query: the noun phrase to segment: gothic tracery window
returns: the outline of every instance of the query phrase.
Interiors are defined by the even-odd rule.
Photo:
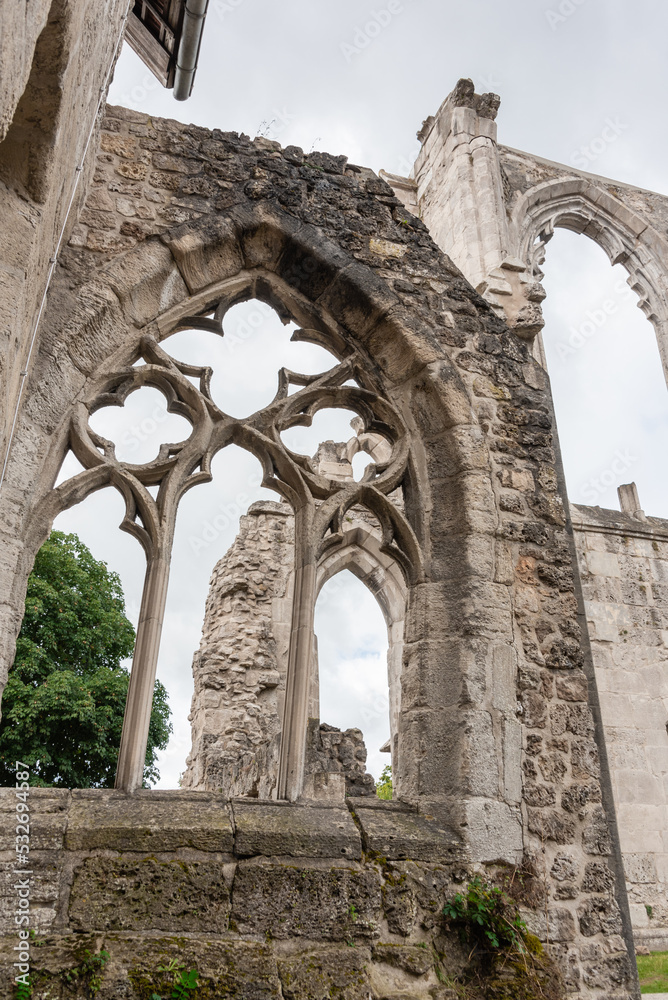
[[[287,669],[281,701],[281,733],[276,796],[295,799],[302,791],[313,652],[313,620],[319,563],[351,544],[345,533],[352,509],[366,511],[375,526],[375,544],[382,558],[392,564],[403,580],[419,576],[419,547],[399,501],[409,456],[408,436],[400,414],[379,391],[361,356],[353,352],[335,325],[316,321],[313,328],[297,329],[292,338],[327,347],[334,357],[331,367],[311,376],[280,369],[275,397],[249,415],[232,416],[212,393],[212,367],[181,361],[169,338],[161,342],[149,332],[142,336],[138,352],[101,374],[91,397],[77,404],[70,430],[70,448],[85,470],[57,487],[59,505],[64,509],[101,487],[113,484],[126,502],[122,528],[139,540],[146,554],[147,568],[116,785],[130,791],[139,785],[169,578],[169,569],[179,502],[192,488],[210,481],[213,458],[229,445],[251,452],[262,465],[262,483],[294,512],[294,573]],[[149,389],[162,394],[169,414],[181,419],[181,439],[162,442],[156,456],[144,461],[129,461],[124,450],[95,430],[95,413],[105,407],[125,405],[136,391]],[[357,424],[345,459],[351,471],[342,477],[324,453],[313,458],[289,446],[290,431],[308,427],[324,410],[345,411]],[[238,284],[232,293],[203,315],[181,317],[169,334],[184,330],[199,330],[225,337],[224,316],[240,298]],[[288,302],[279,303],[284,319],[290,313]],[[354,463],[357,453],[364,453],[364,461]],[[272,306],[278,301],[273,289]]]

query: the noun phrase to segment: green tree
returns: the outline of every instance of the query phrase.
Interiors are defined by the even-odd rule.
[[[17,643],[15,659],[2,700],[2,719],[0,723],[0,785],[14,784],[14,763],[17,759],[31,766],[31,784],[43,786],[88,787],[113,787],[129,678],[122,661],[133,653],[135,637],[133,626],[125,616],[123,595],[118,575],[109,571],[105,563],[96,560],[76,535],[54,531],[39,551],[28,582],[24,617]],[[156,681],[144,773],[144,784],[158,780],[157,751],[165,748],[172,728],[165,687]]]
[[[386,765],[383,770],[380,778],[376,785],[376,794],[378,798],[386,800],[391,800],[393,795],[392,782],[392,770],[391,765]]]

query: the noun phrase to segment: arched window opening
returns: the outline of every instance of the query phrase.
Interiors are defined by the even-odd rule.
[[[375,791],[368,775],[378,782],[385,766],[391,763],[390,746],[391,741],[388,666],[388,627],[378,602],[367,587],[348,570],[343,570],[324,584],[316,604],[315,631],[317,638],[314,677],[319,693],[312,710],[317,709],[320,732],[317,736],[317,762],[324,768],[340,769],[346,774],[349,795]]]
[[[545,325],[543,339],[554,400],[569,498],[574,503],[619,510],[617,486],[634,481],[637,485],[642,506],[649,515],[668,517],[667,494],[668,476],[663,458],[668,446],[668,400],[654,329],[637,307],[638,299],[627,283],[627,273],[621,265],[611,267],[602,249],[587,238],[559,228],[548,245],[544,284],[548,294],[544,304]]]
[[[403,510],[402,492],[409,460],[409,437],[401,415],[382,394],[331,318],[308,308],[286,288],[264,289],[278,315],[250,300],[238,305],[245,288],[236,280],[222,295],[214,312],[174,319],[160,342],[149,332],[90,380],[87,396],[74,403],[67,428],[68,464],[80,465],[45,498],[31,529],[38,538],[56,515],[111,485],[125,502],[120,526],[142,544],[146,562],[137,633],[119,753],[116,786],[128,791],[140,788],[156,670],[172,675],[179,705],[188,699],[181,681],[194,600],[207,607],[202,641],[194,659],[193,746],[182,776],[185,787],[220,788],[229,794],[296,799],[303,795],[308,735],[308,704],[315,652],[313,619],[318,591],[328,578],[349,566],[377,594],[384,611],[394,602],[396,613],[390,624],[403,622],[407,580],[421,577],[420,549]],[[252,383],[259,394],[246,418],[227,412],[248,394],[234,374],[235,357],[225,340],[238,309],[266,346],[256,344],[237,372],[245,374],[258,352],[271,359],[267,366],[256,365]],[[396,734],[398,675],[390,669],[391,737]],[[223,472],[235,449],[239,449],[243,489]],[[187,742],[179,721],[171,753],[171,770]],[[310,434],[293,451],[283,439],[306,429]],[[202,518],[202,498],[208,494],[221,508]],[[305,327],[283,330],[293,311]],[[359,452],[370,458],[362,471],[351,464]],[[218,368],[227,379],[219,380],[218,403],[212,394]],[[327,428],[344,442],[322,438]],[[214,565],[210,589],[202,583]],[[385,576],[394,595],[383,595]],[[238,335],[239,353],[249,345]],[[367,547],[361,560],[351,553]],[[173,774],[160,784],[174,785]]]
[[[68,787],[113,787],[139,608],[145,559],[137,540],[110,527],[119,524],[126,512],[122,497],[111,488],[89,495],[81,504],[61,513],[55,520],[51,536],[38,553],[28,585],[21,631],[4,696],[0,758],[6,757],[14,742],[20,742],[23,760],[29,762],[34,778],[45,784]],[[157,680],[143,777],[145,785],[154,786],[161,766],[160,758],[169,737],[169,709],[163,685]],[[72,454],[65,461],[71,475],[77,472]]]
[[[146,566],[145,554],[137,540],[118,528],[125,516],[125,504],[119,492],[111,487],[90,495],[80,503],[59,514],[54,521],[53,530],[74,534],[87,546],[96,559],[102,560],[120,579],[125,601],[125,613],[136,631],[139,623],[143,582]],[[182,745],[187,732],[187,721],[184,717],[183,706],[190,698],[192,687],[187,670],[173,671],[169,656],[174,651],[174,636],[170,618],[167,623],[162,645],[156,678],[165,688],[170,714],[171,731],[166,747],[157,751],[155,767],[158,777],[148,781],[151,788],[177,788],[187,751]],[[144,426],[145,443],[153,436],[147,432],[147,422],[154,419],[152,415],[155,405],[154,400],[142,401],[143,409],[138,412],[136,427]],[[82,468],[70,451],[65,458],[57,482],[77,474]],[[127,671],[131,669],[132,659],[131,655],[123,664]],[[178,624],[183,629],[183,616],[178,616]]]
[[[239,530],[239,523],[252,502],[274,500],[275,494],[261,486],[261,468],[256,458],[241,448],[231,444],[212,461],[212,482],[186,494],[179,508],[173,547],[170,582],[156,678],[166,687],[171,714],[172,731],[166,748],[157,752],[158,779],[151,786],[161,789],[176,788],[182,783],[191,747],[191,726],[188,711],[193,695],[192,658],[200,643],[203,615],[208,596],[212,570],[220,558],[232,547]],[[81,503],[61,513],[54,522],[53,530],[76,534],[98,559],[103,560],[121,579],[128,618],[136,629],[138,625],[146,560],[140,545],[125,532],[116,530],[126,513],[123,499],[115,489],[104,489],[92,494]],[[155,399],[136,392],[138,407],[128,428],[140,429],[144,448],[154,458],[164,425],[155,416]],[[67,452],[56,483],[76,475],[83,468],[72,452]],[[104,421],[116,408],[100,410],[99,432],[113,440],[114,428]],[[120,423],[121,434],[129,434],[127,427]],[[130,657],[123,665],[129,669],[132,661]]]
[[[105,562],[111,571],[117,573],[121,580],[125,602],[126,614],[136,629],[138,622],[145,562],[145,556],[139,543],[127,533],[118,529],[125,513],[125,506],[121,495],[114,488],[106,488],[90,495],[80,503],[60,513],[54,520],[53,530],[76,534],[91,551],[96,558]],[[63,471],[66,466],[72,467],[76,459],[69,453],[63,464]]]
[[[192,742],[191,714],[195,680],[193,662],[200,644],[213,572],[218,562],[233,544],[243,517],[252,503],[275,498],[275,494],[261,486],[262,472],[258,460],[248,452],[234,445],[229,445],[214,458],[211,464],[212,481],[186,493],[179,506],[173,543],[170,578],[158,664],[158,674],[168,691],[172,708],[173,733],[162,759],[161,779],[157,788],[176,788],[183,784]]]

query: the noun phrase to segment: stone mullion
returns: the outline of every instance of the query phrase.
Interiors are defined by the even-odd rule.
[[[158,659],[168,587],[171,552],[171,541],[169,546],[149,556],[144,583],[137,635],[125,710],[117,769],[115,787],[126,792],[132,792],[142,787],[144,768]]]
[[[295,572],[291,630],[281,742],[277,798],[293,801],[299,798],[303,787],[313,647],[317,564],[316,546],[312,543],[314,506],[310,503],[301,505],[295,512]]]

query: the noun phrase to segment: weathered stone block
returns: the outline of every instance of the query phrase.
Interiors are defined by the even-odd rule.
[[[618,907],[611,895],[590,897],[577,911],[580,930],[583,935],[590,937],[602,932],[606,936],[614,934],[620,934],[622,930],[622,925]]]
[[[580,779],[599,778],[600,774],[598,749],[595,743],[591,740],[575,740],[572,745],[571,752],[572,770],[573,776]]]
[[[571,674],[558,676],[556,680],[556,691],[559,698],[567,701],[580,702],[578,701],[586,702],[588,695],[588,688],[586,676],[582,673],[578,671]]]
[[[582,842],[584,850],[588,854],[598,854],[607,855],[612,852],[612,844],[606,816],[603,808],[597,807],[593,812],[589,821],[585,827],[582,834]]]
[[[555,879],[560,882],[577,878],[579,871],[579,867],[573,855],[565,853],[561,853],[556,855],[550,870],[550,875]]]
[[[369,978],[370,953],[366,948],[329,948],[300,954],[280,960],[278,965],[283,997],[287,1000],[328,1000],[331,996],[343,1000],[367,1000],[371,993]]]
[[[169,248],[190,291],[195,292],[215,282],[231,277],[239,272],[243,266],[243,259],[236,238],[235,230],[228,220],[222,217],[207,217],[205,223],[186,223],[161,237]],[[178,178],[178,174],[166,174],[168,178]]]
[[[30,978],[33,997],[56,1000],[84,1000],[91,995],[91,978],[95,970],[94,965],[89,972],[81,965],[93,956],[98,956],[101,949],[99,936],[85,933],[73,935],[50,935],[44,937],[39,933],[39,945],[30,947]],[[15,933],[5,938],[0,938],[0,997],[4,1000],[12,1000],[16,995],[16,984],[14,980],[17,970],[12,967],[16,957],[17,938]]]
[[[174,973],[158,973],[158,966],[167,966],[174,957],[186,970],[195,969],[199,972],[197,995],[245,1000],[280,1000],[282,994],[275,957],[270,944],[224,940],[205,940],[172,936],[141,940],[120,935],[108,935],[104,941],[111,954],[108,985],[113,988],[112,975],[116,973],[116,992],[109,991],[106,997],[101,990],[100,1000],[114,1000],[128,994],[141,1000],[150,1000],[151,994],[156,992],[162,996],[169,996],[173,987]]]
[[[462,679],[460,670],[453,669],[443,678],[442,671],[436,670],[436,664],[444,659],[453,664],[461,662],[462,654],[461,644],[430,638],[438,634],[440,622],[448,618],[447,609],[441,607],[439,615],[433,614],[428,620],[421,622],[421,639],[404,647],[401,677],[402,697],[402,705],[406,711],[428,707],[436,709],[448,708],[459,704],[461,697]],[[414,637],[418,630],[414,621],[411,625],[411,633]]]
[[[408,946],[393,944],[376,944],[372,952],[374,961],[391,965],[404,970],[417,976],[423,975],[433,968],[434,962],[433,954],[429,948],[425,947]]]
[[[626,952],[608,957],[601,952],[600,956],[592,961],[586,961],[583,965],[582,979],[587,988],[605,990],[607,996],[614,996],[612,990],[620,991],[616,995],[624,996],[624,989],[631,975],[630,962]]]
[[[16,935],[15,913],[19,889],[25,889],[25,880],[29,878],[29,891],[31,926],[36,926],[43,930],[48,929],[54,921],[63,878],[62,856],[38,853],[30,855],[30,863],[24,868],[31,873],[26,876],[15,862],[0,863],[0,934]]]
[[[601,802],[601,794],[600,787],[595,784],[588,784],[586,785],[573,785],[565,789],[561,797],[561,807],[570,813],[577,813],[584,819],[586,805],[590,802]]]
[[[172,960],[187,971],[194,969],[198,972],[198,988],[203,996],[232,997],[248,1000],[280,1000],[281,992],[275,960],[270,946],[265,944],[215,939],[204,940],[191,937],[158,934],[144,935],[109,932],[104,937],[82,934],[46,938],[33,952],[31,974],[35,997],[86,1000],[94,993],[98,1000],[116,1000],[133,997],[137,1000],[149,1000],[152,994],[170,996],[177,973],[166,969]],[[101,971],[99,990],[91,988],[90,974],[81,969],[81,960],[99,953],[103,948],[109,956]],[[13,990],[0,993],[4,1000],[13,996]],[[80,971],[76,978],[72,973],[78,967]]]
[[[654,858],[651,854],[632,854],[626,853],[624,856],[624,869],[626,878],[628,882],[640,884],[651,884],[657,882],[657,870]],[[601,891],[599,888],[591,891]]]
[[[518,809],[513,809],[505,803],[489,799],[478,798],[466,801],[466,813],[468,825],[468,835],[467,839],[472,859],[478,862],[505,861],[512,864],[519,862],[523,849],[522,823]]]
[[[16,799],[16,788],[1,788],[0,793],[0,851],[14,850],[17,832],[17,816],[28,816],[28,821],[31,851],[54,851],[62,848],[68,820],[68,812],[70,804],[70,793],[68,789],[43,788],[30,788],[26,807]],[[26,834],[22,829],[19,834]]]
[[[229,906],[229,892],[223,876],[222,866],[209,862],[159,861],[151,857],[135,860],[94,857],[86,859],[75,871],[69,906],[70,923],[76,930],[163,930],[177,933],[187,931],[222,933],[227,929]]]
[[[236,832],[235,841],[235,854],[239,857],[288,855],[294,857],[344,857],[356,860],[361,859],[361,837],[346,806],[335,807],[311,805],[307,806],[291,805],[267,802],[244,802],[237,800],[232,805]]]
[[[570,942],[576,937],[576,927],[574,917],[568,909],[560,907],[550,907],[547,912],[541,911],[535,912],[522,909],[521,914],[531,932],[544,942]]]
[[[91,791],[81,790],[72,792],[72,804],[65,845],[70,850],[87,850],[102,849],[122,851],[173,851],[179,848],[187,848],[231,854],[233,849],[233,830],[226,800],[220,795],[208,792],[162,791],[138,792],[132,795],[115,791],[97,790]]]
[[[377,937],[380,917],[381,899],[381,879],[377,872],[366,869],[286,865],[248,862],[239,864],[234,877],[231,925],[243,934],[268,934],[277,939],[298,938],[302,937],[335,941]]]
[[[536,834],[542,839],[552,840],[559,844],[568,844],[573,842],[575,838],[575,824],[555,810],[544,810],[530,809],[528,826],[530,831]]]
[[[432,815],[423,815],[408,810],[397,803],[379,801],[368,804],[365,798],[348,798],[348,802],[361,828],[365,850],[374,852],[390,860],[410,859],[428,861],[452,861],[461,858],[463,846],[460,838],[450,829]]]
[[[142,326],[172,306],[187,298],[188,291],[169,249],[155,236],[108,266],[104,272],[112,289],[116,292],[127,314],[138,326]]]
[[[585,873],[581,888],[585,892],[608,892],[613,888],[615,881],[614,873],[607,864],[596,862],[588,862],[585,867]],[[627,878],[630,877],[627,870]]]
[[[418,913],[417,897],[412,883],[404,872],[396,869],[396,865],[384,870],[384,880],[382,889],[383,913],[390,933],[408,937],[414,928]]]

